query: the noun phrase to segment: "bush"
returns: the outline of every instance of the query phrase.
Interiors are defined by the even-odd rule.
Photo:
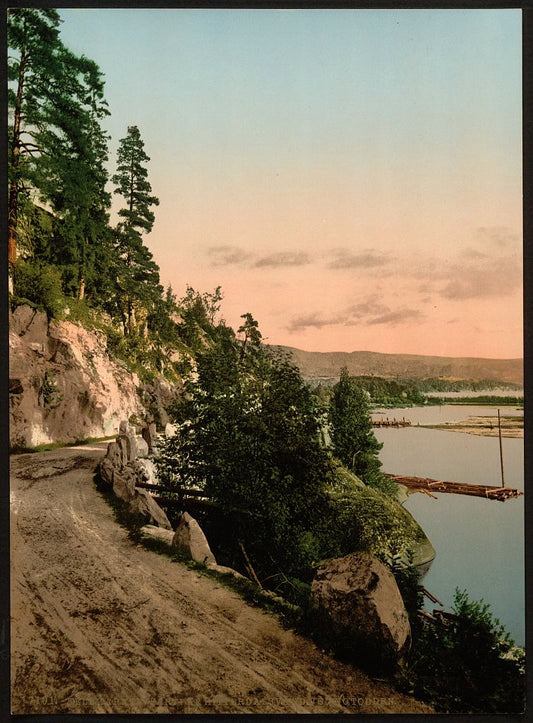
[[[453,611],[455,615],[447,624],[429,623],[415,627],[414,644],[402,684],[417,697],[433,704],[439,711],[451,713],[494,714],[518,714],[524,711],[525,688],[524,653],[520,648],[516,648],[498,620],[494,619],[487,604],[469,600],[466,591],[456,591]]]
[[[38,308],[46,312],[48,318],[61,318],[66,305],[66,299],[62,289],[62,282],[59,270],[53,266],[38,263],[34,264],[23,260],[18,260],[13,270],[13,290],[16,297],[30,301]]]

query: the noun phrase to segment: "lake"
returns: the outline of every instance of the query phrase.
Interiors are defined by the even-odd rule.
[[[437,501],[422,493],[414,493],[404,504],[418,521],[430,539],[436,551],[435,559],[423,580],[424,586],[444,604],[445,609],[451,609],[455,588],[466,589],[473,600],[484,600],[518,645],[524,645],[525,632],[524,529],[524,498],[520,497],[502,502],[452,494],[437,494]],[[483,437],[462,433],[412,427],[397,429],[375,428],[376,438],[384,444],[380,454],[384,472],[445,480],[496,485],[501,485],[498,437]],[[435,424],[466,419],[470,416],[490,415],[496,413],[492,407],[443,405],[439,407],[421,407],[385,410],[385,417],[410,419],[413,424]],[[506,486],[524,489],[524,439],[502,438]],[[520,414],[524,411],[501,406],[501,415]],[[426,608],[438,607],[428,601]],[[373,413],[376,418],[384,417]]]

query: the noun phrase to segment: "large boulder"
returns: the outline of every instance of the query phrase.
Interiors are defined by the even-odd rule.
[[[133,512],[137,512],[145,519],[147,523],[156,525],[171,531],[172,527],[165,512],[157,503],[151,495],[145,490],[136,490],[136,494],[130,503],[130,508]]]
[[[323,633],[338,651],[349,656],[370,669],[393,668],[405,651],[410,637],[410,627],[407,613],[395,579],[390,569],[369,553],[359,552],[327,561],[319,566],[312,584],[312,596],[316,606],[319,623]]]
[[[185,512],[182,515],[173,539],[173,547],[191,559],[204,564],[211,563],[216,563],[216,559],[210,549],[206,538],[197,521],[189,514],[189,513]]]

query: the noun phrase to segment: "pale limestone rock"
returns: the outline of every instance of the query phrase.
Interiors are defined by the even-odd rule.
[[[137,457],[147,457],[149,453],[149,448],[147,443],[145,439],[141,436],[137,436],[135,437],[137,453]]]
[[[144,458],[136,459],[135,466],[138,482],[142,482],[150,484],[158,484],[157,470],[155,464],[152,459]]]
[[[174,532],[172,529],[166,529],[152,525],[146,525],[141,528],[141,532],[144,536],[149,537],[160,540],[172,547],[172,540],[173,542]]]
[[[211,562],[207,562],[206,565],[208,569],[224,574],[228,574],[240,579],[249,580],[249,578],[247,578],[243,575],[237,571],[232,568],[225,566],[219,565],[215,563]]]
[[[206,563],[216,563],[216,559],[210,549],[206,538],[197,521],[189,514],[189,513],[185,512],[182,515],[173,539],[173,546],[181,552],[197,562]]]

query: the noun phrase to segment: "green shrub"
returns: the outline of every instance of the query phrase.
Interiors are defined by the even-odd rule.
[[[66,305],[66,299],[62,289],[62,282],[60,272],[56,267],[45,264],[33,263],[18,259],[13,272],[13,287],[14,295],[22,299],[26,299],[36,305],[36,307],[46,312],[48,318],[61,318]]]
[[[483,602],[470,601],[466,592],[456,590],[453,612],[455,616],[445,624],[429,622],[416,628],[410,659],[401,684],[417,697],[433,704],[437,710],[448,713],[477,714],[518,714],[524,711],[525,694],[524,650],[515,647],[512,641],[499,621],[493,617],[488,605]]]

